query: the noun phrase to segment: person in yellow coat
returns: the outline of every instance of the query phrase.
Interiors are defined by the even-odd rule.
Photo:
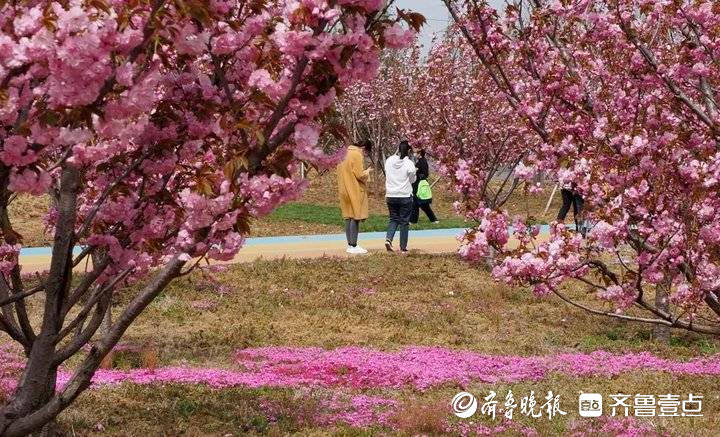
[[[352,254],[364,254],[368,251],[357,245],[360,222],[368,218],[368,199],[366,183],[372,168],[363,169],[364,156],[371,153],[373,144],[369,139],[349,147],[345,159],[337,168],[338,182],[338,191],[342,215],[345,222],[348,247],[346,252]]]

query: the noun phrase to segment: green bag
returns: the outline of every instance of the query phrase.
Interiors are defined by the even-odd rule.
[[[420,200],[428,200],[432,199],[432,192],[431,187],[429,183],[426,179],[422,179],[419,184],[417,191],[417,198]]]

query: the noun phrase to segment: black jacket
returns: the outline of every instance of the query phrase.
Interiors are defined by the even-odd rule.
[[[429,166],[427,161],[425,157],[421,157],[417,160],[416,165],[417,170],[416,177],[416,184],[419,184],[419,181],[429,178]]]

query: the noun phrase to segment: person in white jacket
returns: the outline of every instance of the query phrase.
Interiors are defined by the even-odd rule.
[[[389,213],[389,222],[386,237],[385,247],[389,251],[393,251],[392,243],[396,231],[400,229],[400,247],[401,253],[407,253],[409,223],[413,208],[413,189],[412,185],[416,178],[416,164],[411,160],[412,154],[412,147],[404,140],[399,146],[399,151],[387,159],[385,163],[386,189],[386,197]]]

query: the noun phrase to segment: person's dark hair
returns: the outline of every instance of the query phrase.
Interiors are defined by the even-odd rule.
[[[399,148],[400,158],[402,159],[408,156],[409,156],[410,152],[412,148],[407,141],[403,141],[399,143]]]
[[[424,158],[426,154],[426,152],[424,148],[422,150],[421,148],[418,152],[420,156],[420,157]]]
[[[356,146],[362,148],[368,154],[372,153],[373,143],[371,140],[367,139],[357,143]]]

